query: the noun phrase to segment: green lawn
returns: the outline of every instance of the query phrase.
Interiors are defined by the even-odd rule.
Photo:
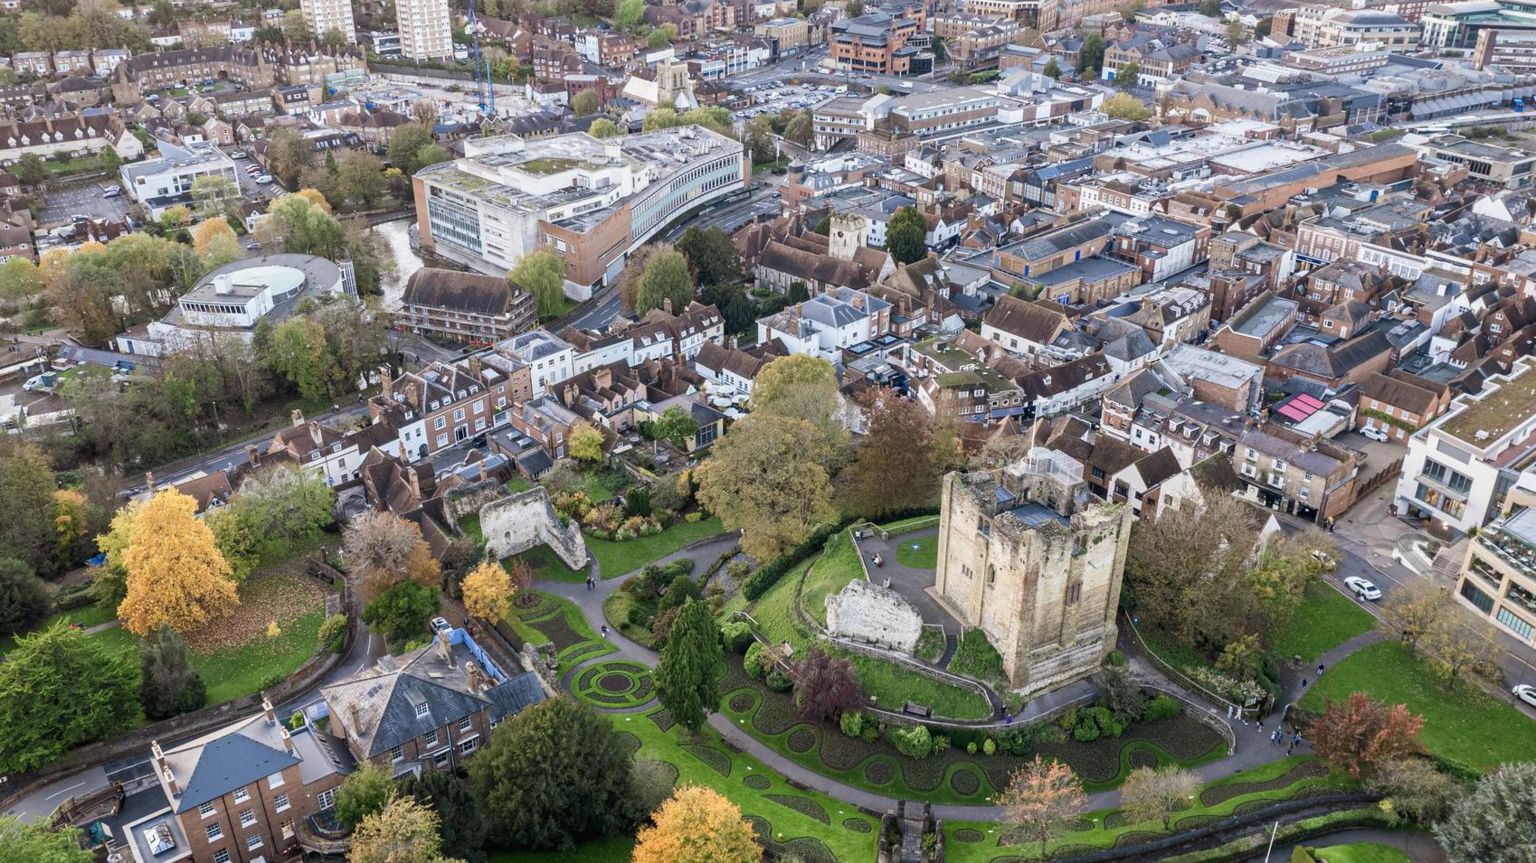
[[[801,605],[811,617],[825,626],[826,622],[825,598],[840,592],[849,582],[864,578],[864,571],[859,558],[859,552],[846,529],[829,538],[820,555],[805,578],[801,594]]]
[[[898,562],[906,566],[922,569],[935,569],[937,562],[937,535],[914,539],[903,540],[897,548],[896,557]]]
[[[587,570],[573,570],[552,550],[548,546],[538,545],[511,558],[520,560],[532,567],[534,579],[571,583],[583,583],[587,575]]]
[[[115,608],[98,604],[93,604],[73,610],[54,614],[36,629],[44,629],[60,620],[87,628],[111,621],[115,618]],[[0,638],[0,656],[4,655],[15,647],[15,637],[8,635]]]
[[[860,684],[866,694],[876,699],[876,704],[885,708],[899,711],[904,703],[911,701],[930,707],[937,716],[966,720],[979,720],[991,716],[991,705],[984,696],[972,689],[929,677],[882,659],[849,651],[833,651],[843,655],[853,663]]]
[[[887,531],[893,535],[937,525],[940,517],[936,514],[930,515],[915,516],[880,525],[879,528]]]
[[[995,682],[1006,680],[1001,657],[987,639],[985,633],[979,628],[966,631],[960,638],[958,648],[947,669],[951,672],[984,681]]]
[[[517,493],[531,489],[534,485],[520,475],[514,475],[505,483],[505,487],[512,493]]]
[[[609,627],[617,629],[634,642],[648,648],[654,647],[655,638],[651,630],[644,625],[635,625],[628,622],[629,611],[637,605],[635,596],[623,590],[616,590],[604,602],[604,615]],[[654,606],[646,610],[647,614],[654,613]]]
[[[602,579],[613,578],[640,568],[665,556],[678,551],[690,543],[720,534],[724,529],[719,519],[712,517],[692,523],[681,523],[650,536],[619,542],[587,536],[586,542],[589,553],[597,560]]]
[[[1390,846],[1374,843],[1354,843],[1313,849],[1314,857],[1324,863],[1411,863],[1411,858],[1403,852]]]
[[[1402,703],[1425,720],[1420,739],[1432,754],[1473,771],[1486,772],[1508,761],[1528,760],[1536,749],[1536,724],[1513,706],[1466,685],[1445,683],[1421,660],[1399,642],[1391,641],[1367,646],[1326,671],[1300,702],[1302,709],[1321,713],[1325,696],[1340,701],[1356,690],[1389,704]]]
[[[287,677],[316,652],[319,630],[324,620],[324,611],[315,611],[280,624],[281,633],[277,638],[269,639],[262,635],[241,646],[206,655],[192,654],[192,664],[207,685],[207,704],[216,704],[256,692],[273,680]]]
[[[1284,660],[1299,656],[1304,666],[1313,664],[1329,650],[1373,628],[1375,619],[1353,600],[1319,580],[1309,584],[1303,600],[1288,624],[1269,634],[1266,641],[1277,657]]]

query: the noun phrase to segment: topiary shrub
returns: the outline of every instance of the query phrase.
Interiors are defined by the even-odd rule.
[[[754,642],[753,636],[750,626],[744,621],[735,621],[724,624],[721,628],[722,642],[726,649],[739,654],[744,654]]]
[[[846,711],[839,717],[839,726],[842,733],[849,737],[857,737],[861,735],[865,721],[864,715],[858,711]]]
[[[899,753],[910,758],[921,759],[928,757],[933,751],[933,739],[926,726],[919,725],[910,727],[893,729],[888,736]]]
[[[1184,705],[1176,699],[1164,694],[1158,694],[1149,701],[1143,716],[1143,721],[1151,721],[1176,717],[1182,714]]]
[[[983,753],[988,756],[991,756],[995,754],[997,750],[997,745],[994,739],[989,736],[984,742],[982,748]]]
[[[977,745],[975,741],[972,741],[966,744],[966,750],[969,755],[975,755],[977,751]]]
[[[754,641],[746,650],[743,661],[743,669],[748,676],[756,680],[763,680],[765,676],[764,659],[766,648],[759,642]]]

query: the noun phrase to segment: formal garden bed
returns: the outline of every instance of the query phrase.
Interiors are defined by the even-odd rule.
[[[1175,833],[1205,827],[1224,817],[1260,810],[1279,801],[1351,790],[1357,785],[1344,776],[1331,776],[1307,755],[1286,758],[1223,778],[1205,786],[1195,800],[1171,817],[1172,831],[1165,831],[1159,821],[1134,821],[1120,809],[1110,809],[1086,813],[1068,824],[1066,829],[1046,846],[1049,855],[1059,856],[1133,845]],[[945,823],[947,860],[953,863],[997,863],[1040,859],[1037,843],[1013,841],[1004,825],[992,822],[972,822],[956,820]]]
[[[1306,693],[1298,705],[1307,712],[1322,713],[1326,697],[1340,702],[1357,690],[1387,704],[1402,704],[1425,720],[1420,739],[1429,753],[1462,770],[1480,775],[1510,761],[1528,760],[1536,749],[1536,724],[1513,706],[1465,683],[1445,679],[1401,642],[1389,641],[1366,646],[1333,666]]]
[[[552,652],[561,668],[566,667],[617,650],[612,644],[594,632],[577,606],[564,598],[538,591],[528,591],[525,595],[538,596],[537,601],[527,605],[514,603],[510,616],[496,624],[502,635],[519,650],[525,642]]]
[[[571,690],[577,698],[601,709],[622,709],[639,707],[652,701],[655,697],[654,684],[650,668],[640,663],[624,660],[611,660],[592,664],[580,669],[571,681]]]
[[[1078,743],[1056,724],[1034,733],[1019,729],[1000,733],[956,729],[926,758],[912,758],[899,754],[888,733],[880,734],[871,717],[864,717],[871,730],[852,737],[832,723],[814,723],[799,719],[791,693],[778,692],[746,675],[739,657],[727,656],[728,673],[722,684],[722,711],[753,736],[800,765],[843,783],[887,796],[950,803],[983,804],[1006,785],[1011,772],[1039,753],[1069,763],[1090,789],[1114,788],[1134,766],[1174,764],[1190,766],[1226,756],[1225,740],[1198,719],[1179,715],[1130,726],[1119,737]]]

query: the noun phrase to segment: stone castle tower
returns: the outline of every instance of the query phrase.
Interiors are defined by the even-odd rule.
[[[1092,499],[1075,459],[1038,446],[1026,458],[995,472],[951,473],[943,481],[936,591],[965,625],[980,627],[1000,654],[1011,687],[1028,693],[1054,687],[1093,673],[1116,644],[1116,618],[1132,515],[1129,506]]]
[[[839,260],[852,261],[859,248],[865,244],[869,223],[867,218],[859,214],[833,211],[829,218],[830,225],[829,230],[828,252],[830,256]]]

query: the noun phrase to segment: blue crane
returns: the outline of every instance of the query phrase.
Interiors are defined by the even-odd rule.
[[[496,117],[494,90],[492,82],[490,61],[482,51],[480,37],[484,27],[476,17],[474,0],[468,0],[467,8],[466,31],[471,40],[469,58],[473,68],[478,106],[484,116],[492,118]]]

